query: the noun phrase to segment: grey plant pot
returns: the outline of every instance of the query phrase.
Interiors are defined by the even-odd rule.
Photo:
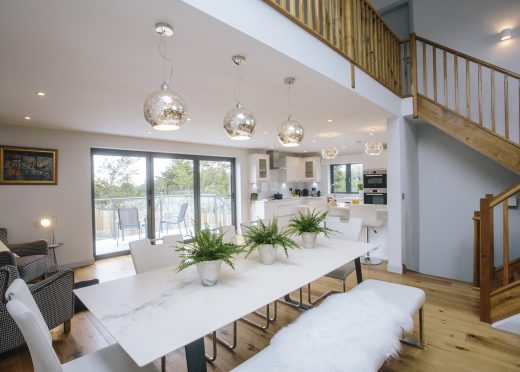
[[[259,254],[261,263],[267,265],[273,264],[275,260],[276,256],[276,246],[274,246],[270,244],[264,244],[266,245],[259,246],[258,249]]]
[[[217,282],[220,271],[221,270],[222,260],[215,260],[213,261],[208,261],[197,263],[196,266],[198,272],[201,280],[201,284],[204,286],[214,286]]]
[[[317,233],[309,232],[303,232],[301,235],[304,248],[311,249],[315,247],[317,237]]]

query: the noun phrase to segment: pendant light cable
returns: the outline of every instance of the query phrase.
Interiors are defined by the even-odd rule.
[[[159,52],[159,53],[163,59],[163,80],[169,84],[171,82],[173,74],[173,61],[169,58],[166,55],[166,38],[164,33],[160,33]],[[166,80],[166,61],[168,61],[170,65],[170,73],[169,78],[170,79]]]
[[[237,65],[237,82],[233,90],[234,98],[236,103],[238,104],[240,103],[239,99],[240,95],[240,86],[243,79],[243,73],[242,69],[241,62],[237,63],[235,62]]]

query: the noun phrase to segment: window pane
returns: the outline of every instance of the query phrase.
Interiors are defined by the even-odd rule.
[[[351,192],[355,193],[359,191],[359,185],[363,186],[363,168],[362,164],[351,164],[350,169],[351,175],[350,173]]]
[[[154,173],[155,217],[155,236],[159,238],[165,235],[181,234],[186,238],[190,237],[194,220],[194,160],[186,159],[153,158]]]
[[[346,174],[347,166],[343,164],[341,165],[333,165],[332,170],[333,168],[333,192],[342,193],[348,192],[347,191]]]
[[[102,155],[93,155],[94,198],[95,244],[95,256],[104,255],[129,250],[128,242],[146,237],[146,217],[147,213],[146,200],[146,161],[145,157]]]
[[[213,228],[223,226],[228,226],[233,224],[232,215],[232,204],[231,175],[232,169],[230,161],[222,161],[200,160],[200,216],[201,226]]]

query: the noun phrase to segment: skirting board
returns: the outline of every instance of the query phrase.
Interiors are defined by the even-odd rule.
[[[88,260],[75,262],[61,265],[58,266],[59,269],[72,269],[89,265],[93,264],[95,262],[92,258],[92,260]]]

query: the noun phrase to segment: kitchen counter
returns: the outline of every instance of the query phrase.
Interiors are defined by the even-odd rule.
[[[292,198],[274,199],[268,199],[253,201],[256,202],[264,203],[277,202],[298,201],[303,202],[304,203],[310,200],[326,200],[326,196],[315,197],[309,196],[307,197],[296,197]]]

